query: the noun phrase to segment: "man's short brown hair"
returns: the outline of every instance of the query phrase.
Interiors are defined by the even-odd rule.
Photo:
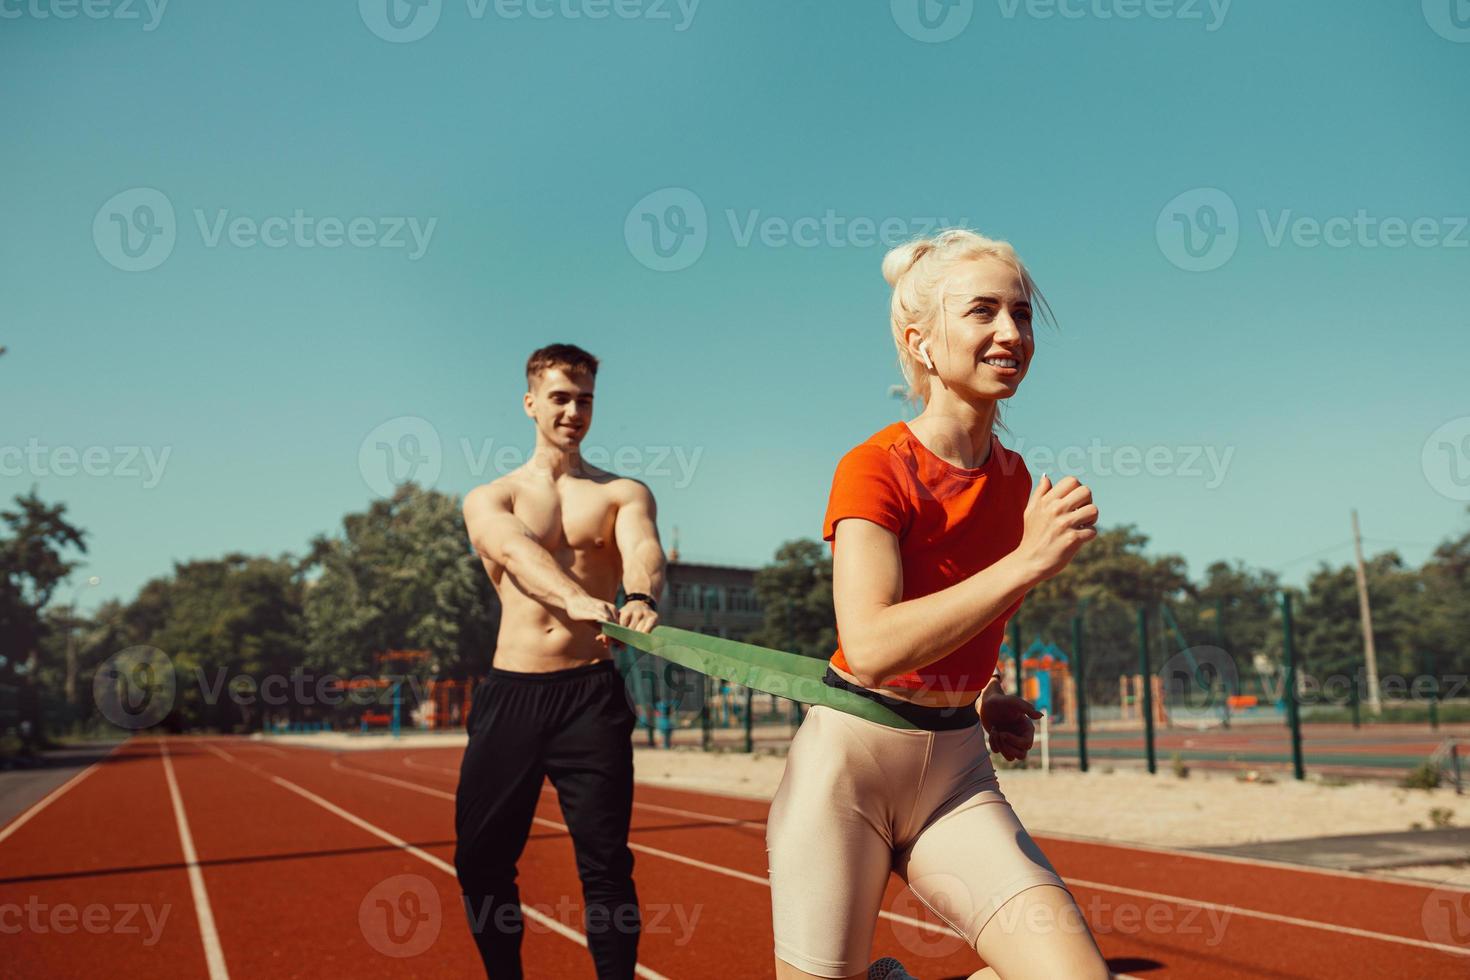
[[[539,375],[550,368],[559,368],[570,374],[585,373],[595,379],[599,363],[597,358],[576,345],[558,343],[545,346],[533,352],[528,359],[526,366],[526,373],[528,385],[532,384]]]

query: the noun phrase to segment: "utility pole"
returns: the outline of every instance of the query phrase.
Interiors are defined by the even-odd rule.
[[[1381,705],[1379,695],[1379,685],[1370,605],[1358,518],[1355,508],[1351,513],[1356,563],[1356,576],[1366,665],[1369,709],[1374,716],[1381,715]]]

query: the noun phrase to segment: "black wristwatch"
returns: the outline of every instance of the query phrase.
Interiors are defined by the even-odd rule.
[[[640,601],[646,604],[651,611],[657,612],[657,602],[649,594],[638,592],[625,593],[624,602]]]

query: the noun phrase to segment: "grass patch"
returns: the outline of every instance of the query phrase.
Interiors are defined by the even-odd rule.
[[[1424,762],[1408,772],[1403,778],[1401,785],[1409,789],[1433,790],[1441,785],[1441,773],[1437,767],[1428,762]]]

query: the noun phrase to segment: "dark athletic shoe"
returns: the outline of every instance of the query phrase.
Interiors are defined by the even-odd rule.
[[[906,969],[901,962],[892,957],[884,957],[871,964],[868,971],[868,980],[917,980]]]

